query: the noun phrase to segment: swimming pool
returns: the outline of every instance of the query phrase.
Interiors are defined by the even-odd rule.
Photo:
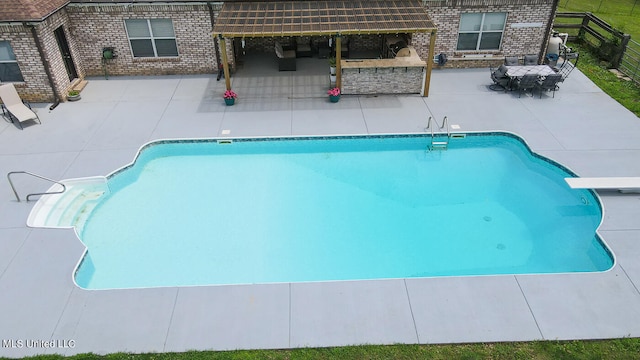
[[[108,176],[108,190],[77,230],[88,249],[75,273],[76,283],[83,288],[94,289],[372,279],[443,276],[606,271],[613,265],[613,257],[596,232],[603,216],[599,201],[592,191],[570,189],[562,179],[575,175],[552,161],[531,153],[522,139],[507,133],[478,133],[452,138],[447,150],[428,151],[429,136],[411,135],[278,139],[190,140],[154,142],[143,147],[134,163]]]

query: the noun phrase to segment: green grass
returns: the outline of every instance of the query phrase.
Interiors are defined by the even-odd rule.
[[[617,29],[628,34],[637,41],[640,41],[640,0],[634,9],[633,7],[635,0],[559,0],[558,12],[591,12]]]
[[[327,348],[317,348],[282,350],[253,350],[249,351],[199,352],[152,354],[129,354],[119,353],[102,356],[90,354],[78,355],[66,358],[61,356],[49,355],[30,357],[26,359],[50,360],[59,359],[92,360],[196,360],[222,359],[226,360],[255,359],[366,359],[374,360],[379,359],[427,359],[440,360],[461,359],[472,360],[479,359],[507,360],[527,359],[540,360],[605,359],[609,360],[636,359],[640,358],[640,338],[623,338],[622,339],[591,341],[543,341],[508,343],[446,345],[375,345]]]

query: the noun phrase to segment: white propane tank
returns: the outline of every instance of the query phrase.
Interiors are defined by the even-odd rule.
[[[560,53],[560,45],[563,43],[562,38],[559,37],[557,32],[554,32],[551,37],[549,41],[547,50],[547,54],[554,54],[559,55]]]

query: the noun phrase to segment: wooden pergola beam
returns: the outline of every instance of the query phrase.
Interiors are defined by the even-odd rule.
[[[341,91],[341,34],[337,34],[336,37],[336,56],[335,54],[336,62],[336,87],[340,89]]]
[[[230,78],[229,73],[229,67],[227,54],[226,47],[226,43],[225,38],[221,35],[219,35],[219,41],[221,49],[221,53],[223,64],[223,69],[225,81],[226,88],[227,90],[231,90]]]
[[[429,93],[430,83],[433,66],[433,60],[435,52],[436,31],[435,29],[431,31],[430,38],[430,42],[428,56],[426,60],[426,75],[422,97],[428,97]]]

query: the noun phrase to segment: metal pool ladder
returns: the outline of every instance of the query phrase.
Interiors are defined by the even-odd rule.
[[[429,149],[432,150],[436,149],[445,150],[448,148],[448,145],[451,134],[449,129],[447,116],[444,117],[441,126],[438,126],[437,121],[430,116],[428,120],[428,124],[425,130],[430,130],[431,136],[431,141]],[[439,131],[433,131],[436,126],[439,128]],[[435,123],[432,127],[432,120]],[[441,130],[446,129],[446,133]]]
[[[7,174],[7,178],[14,193],[18,202],[20,202],[20,199],[13,183],[11,176],[15,174],[25,174],[57,184],[62,186],[62,190],[58,191],[47,192],[39,193],[31,193],[26,196],[26,201],[29,201],[30,197],[35,196],[55,194],[60,194],[66,191],[66,186],[61,182],[44,177],[27,171],[12,171]]]

